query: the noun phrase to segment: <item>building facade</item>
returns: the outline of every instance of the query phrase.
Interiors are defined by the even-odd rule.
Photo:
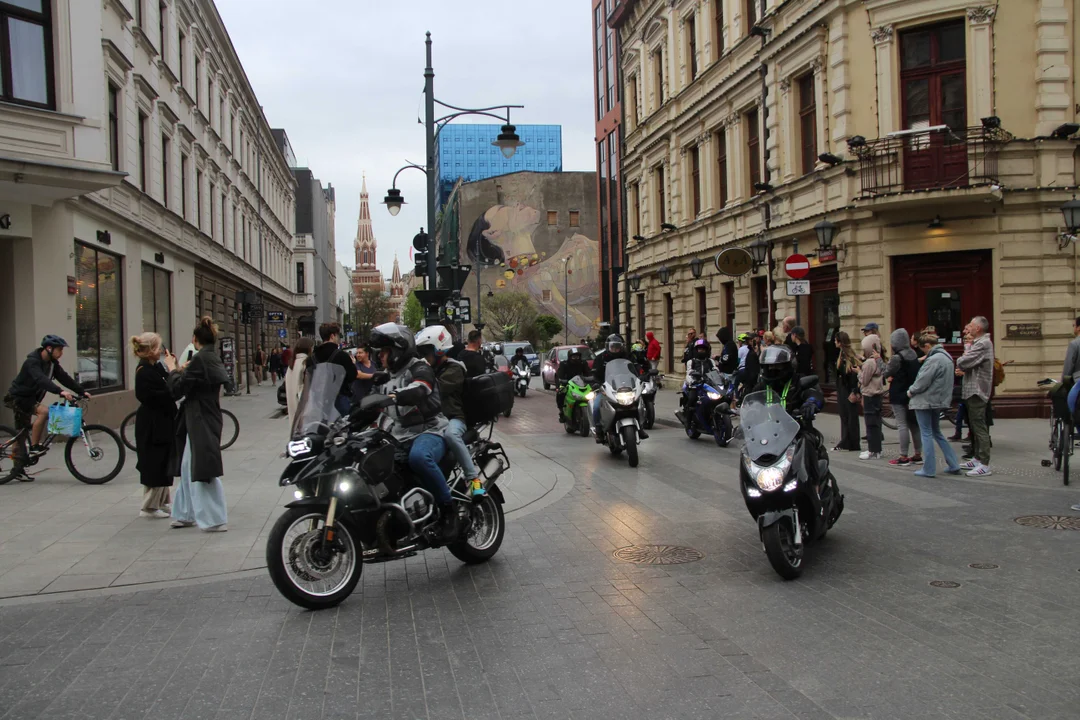
[[[0,215],[11,219],[0,225],[0,312],[11,321],[1,324],[0,377],[13,378],[23,357],[46,332],[62,335],[72,344],[62,363],[98,396],[89,411],[97,420],[118,422],[133,406],[134,367],[126,338],[147,329],[160,332],[170,348],[184,348],[198,315],[211,314],[222,329],[223,347],[232,347],[230,366],[240,382],[252,347],[277,335],[261,315],[242,325],[237,295],[244,292],[283,319],[294,317],[297,300],[291,278],[294,183],[215,7],[210,0],[109,0],[101,3],[49,0],[0,5],[3,23],[23,27],[25,42],[4,47],[0,115]]]
[[[343,326],[346,324],[346,315],[351,314],[353,302],[352,279],[352,271],[338,260],[336,263],[336,291],[337,295],[336,308],[336,321]]]
[[[970,0],[826,0],[820,3],[729,0],[623,0],[609,18],[619,31],[624,103],[623,175],[629,236],[643,237],[629,245],[631,325],[656,331],[665,346],[664,367],[673,370],[677,341],[689,327],[713,333],[720,324],[743,330],[771,327],[783,316],[796,315],[809,333],[818,373],[828,386],[834,354],[831,340],[841,328],[856,338],[864,322],[916,330],[932,324],[953,354],[961,351],[961,328],[975,314],[989,318],[998,358],[1015,361],[995,400],[999,415],[1029,415],[1046,409],[1034,389],[1037,378],[1058,375],[1078,303],[1076,243],[1058,239],[1064,227],[1060,208],[1079,184],[1075,136],[1077,59],[1075,7],[1059,0],[981,3]],[[731,277],[717,273],[712,260],[727,247],[748,247],[762,255],[752,273]],[[788,296],[783,260],[796,251],[810,254],[809,296]],[[814,226],[826,220],[838,230],[829,253],[819,251]]]
[[[441,128],[436,139],[436,175],[439,185],[437,200],[438,208],[444,207],[459,177],[466,183],[520,171],[547,172],[558,172],[562,170],[562,144],[561,125],[516,125],[516,131],[524,144],[508,160],[492,143],[501,131],[501,126],[485,124],[450,124]]]
[[[622,84],[620,78],[617,30],[609,20],[617,4],[617,0],[593,0],[594,91],[595,95],[594,111],[596,148],[598,228],[601,303],[600,314],[603,319],[626,332],[630,331],[620,319],[625,319],[625,313],[620,311],[618,285],[625,275],[622,271],[626,238],[623,233],[623,194],[619,176],[620,136],[622,117]]]

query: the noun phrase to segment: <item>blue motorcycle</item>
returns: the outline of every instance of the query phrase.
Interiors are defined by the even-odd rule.
[[[706,373],[690,371],[681,389],[680,408],[676,413],[689,439],[696,439],[704,432],[711,434],[719,447],[726,447],[734,437],[733,409],[736,387],[734,376],[713,370]]]

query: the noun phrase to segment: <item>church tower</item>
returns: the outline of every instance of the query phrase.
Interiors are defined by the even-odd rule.
[[[408,291],[408,289],[400,271],[399,262],[395,253],[392,275],[390,282],[390,303],[391,317],[400,322],[400,318]]]
[[[384,282],[377,265],[377,244],[373,231],[369,205],[369,199],[365,175],[360,196],[360,206],[357,231],[354,241],[355,259],[355,268],[353,272],[353,284],[354,296],[358,297],[364,289],[375,289],[381,292],[384,290]]]

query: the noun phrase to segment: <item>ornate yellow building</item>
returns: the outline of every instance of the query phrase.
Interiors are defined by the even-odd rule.
[[[724,323],[740,331],[775,326],[779,318],[796,314],[809,333],[819,374],[827,381],[833,333],[842,328],[854,336],[866,322],[912,330],[932,324],[956,352],[960,329],[975,314],[989,318],[999,358],[1014,361],[996,401],[1000,414],[1032,414],[1040,404],[1034,381],[1059,372],[1079,300],[1076,243],[1058,238],[1065,229],[1061,207],[1078,188],[1075,115],[1079,114],[1076,3],[1060,0],[653,0],[623,0],[610,8],[609,21],[618,28],[624,134],[621,170],[626,199],[629,269],[621,304],[635,336],[653,329],[665,344],[665,366],[673,370],[682,335],[691,327],[713,334]],[[761,257],[753,272],[736,278],[717,273],[713,258],[726,247],[747,247]],[[788,297],[783,259],[797,251],[811,255],[810,296]],[[819,253],[814,226],[826,221],[836,227],[831,253]]]

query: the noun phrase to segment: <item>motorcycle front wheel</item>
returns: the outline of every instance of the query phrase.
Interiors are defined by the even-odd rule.
[[[502,506],[489,492],[478,501],[474,501],[470,507],[470,523],[464,537],[451,544],[447,548],[453,556],[467,564],[478,564],[486,561],[495,555],[501,546],[505,533],[505,519]]]
[[[591,426],[588,412],[584,406],[578,406],[577,415],[579,423],[579,434],[583,437],[589,437],[591,433]]]
[[[266,553],[268,571],[275,586],[284,597],[298,606],[313,610],[326,609],[337,605],[351,594],[361,577],[363,565],[360,555],[361,547],[346,522],[337,522],[333,549],[325,549],[322,539],[326,513],[309,507],[289,508],[275,523],[268,538]]]
[[[639,462],[637,440],[637,432],[635,426],[628,425],[621,428],[623,443],[626,449],[627,457],[630,467],[634,468],[638,466]]]
[[[684,427],[685,432],[688,438],[695,440],[700,437],[701,433],[695,426],[693,419],[688,419],[687,423]]]
[[[768,559],[774,570],[785,580],[792,580],[797,578],[802,574],[803,547],[795,547],[793,527],[787,522],[781,521],[770,526],[762,533],[762,539]]]
[[[714,439],[717,445],[723,448],[728,446],[732,438],[732,425],[730,419],[725,417],[721,419],[719,418],[714,418]]]

